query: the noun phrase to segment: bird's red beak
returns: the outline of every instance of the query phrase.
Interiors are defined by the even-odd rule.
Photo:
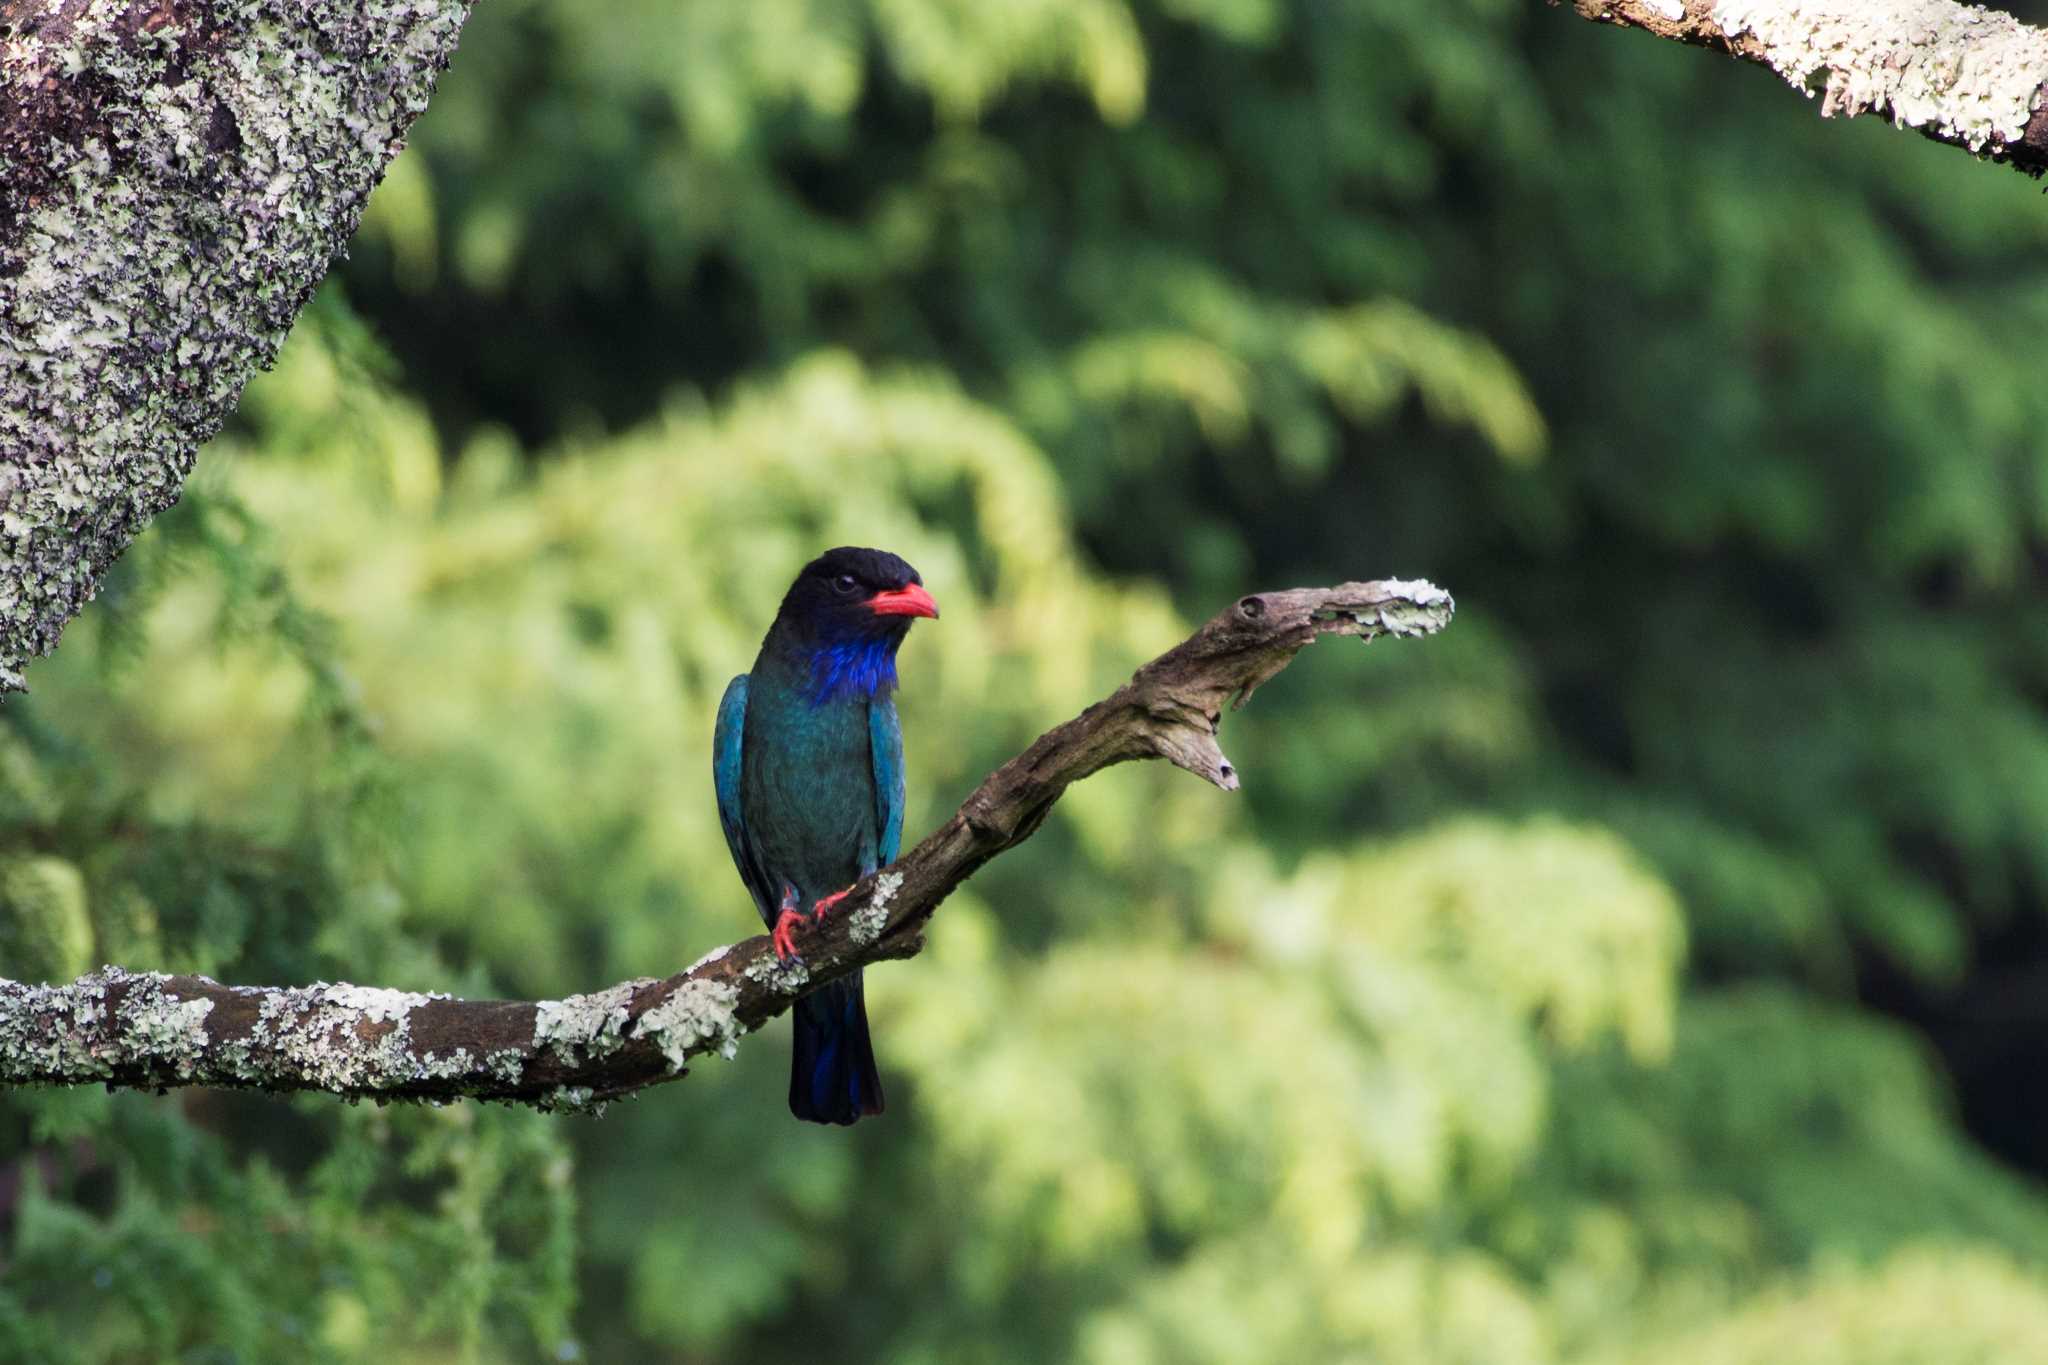
[[[898,589],[880,592],[868,600],[868,605],[876,615],[899,615],[915,617],[938,618],[939,612],[933,599],[921,585],[913,583]]]

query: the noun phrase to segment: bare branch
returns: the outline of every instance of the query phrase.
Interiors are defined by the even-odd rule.
[[[2036,177],[2048,170],[2048,32],[2022,24],[2006,12],[1945,0],[1571,0],[1581,17],[1715,49],[1770,68],[1803,94],[1820,96],[1822,117],[1873,112],[1939,141],[2012,165]]]
[[[435,1101],[466,1097],[580,1109],[683,1075],[688,1059],[714,1050],[730,1057],[739,1039],[786,1009],[798,996],[871,963],[917,953],[925,923],[950,892],[991,858],[1031,836],[1069,785],[1118,762],[1161,757],[1231,791],[1240,778],[1215,741],[1220,718],[1320,636],[1426,635],[1444,628],[1454,611],[1451,596],[1430,584],[1389,580],[1244,596],[1104,700],[1044,735],[986,779],[951,819],[894,864],[856,885],[841,911],[814,926],[803,940],[803,964],[779,964],[765,935],[716,950],[677,976],[625,982],[595,994],[541,1002],[473,1001],[346,985],[269,988],[225,986],[203,977],[136,974],[112,966],[61,987],[0,982],[0,1083],[161,1088],[192,1085]]]
[[[92,598],[100,577],[148,521],[177,500],[198,446],[216,432],[257,366],[268,366],[288,328],[357,224],[363,205],[447,63],[470,5],[466,0],[0,0],[0,694],[20,687],[27,660],[52,650],[64,625]]]

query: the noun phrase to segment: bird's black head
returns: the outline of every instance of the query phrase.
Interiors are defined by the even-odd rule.
[[[783,599],[773,632],[809,657],[818,701],[849,691],[873,692],[894,685],[894,655],[915,617],[938,617],[938,610],[915,569],[897,555],[874,549],[839,546],[822,554],[803,569]]]
[[[832,548],[805,566],[785,596],[777,620],[795,626],[812,643],[829,644],[891,636],[900,642],[913,618],[939,615],[916,570],[901,558],[885,551],[854,547]]]

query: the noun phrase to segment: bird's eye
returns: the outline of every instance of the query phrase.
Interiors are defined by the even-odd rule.
[[[833,580],[832,585],[835,592],[844,595],[853,593],[858,587],[856,579],[850,575],[840,575]]]

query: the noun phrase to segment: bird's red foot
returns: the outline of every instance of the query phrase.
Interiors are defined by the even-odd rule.
[[[797,894],[794,887],[787,888],[779,908],[780,913],[771,933],[771,942],[779,961],[786,963],[796,960],[799,956],[794,937],[794,930],[805,922],[801,912],[796,908]]]
[[[813,918],[822,919],[826,914],[849,894],[853,887],[849,887],[818,900],[815,904],[813,910]]]
[[[799,955],[794,939],[794,930],[805,922],[799,911],[783,910],[771,933],[771,941],[779,960],[786,963],[796,959]]]

